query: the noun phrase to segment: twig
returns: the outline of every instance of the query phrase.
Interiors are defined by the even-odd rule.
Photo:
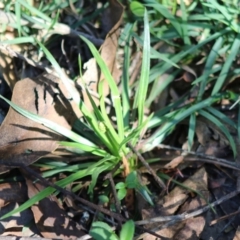
[[[233,220],[234,219],[236,215],[240,213],[240,207],[238,210],[229,214],[218,218],[213,220],[213,221],[210,222],[209,226],[211,226],[220,222],[221,221],[225,220],[233,216],[234,216]],[[231,224],[231,221],[228,223]]]
[[[7,162],[9,163],[5,163],[2,161],[1,160],[0,164],[8,166],[12,166],[21,168],[27,172],[30,176],[31,177],[35,177],[41,181],[43,185],[47,186],[48,187],[52,187],[64,194],[67,195],[69,195],[77,200],[81,203],[87,205],[88,207],[100,212],[101,212],[115,219],[120,222],[125,222],[127,221],[125,218],[118,214],[110,211],[106,209],[101,206],[99,206],[86,200],[63,188],[55,184],[48,181],[35,171],[30,168],[30,167],[25,165],[21,163],[13,163]],[[161,236],[155,233],[150,230],[143,228],[139,226],[135,226],[138,228],[147,232],[152,235],[157,236],[155,237],[161,238]]]
[[[124,222],[127,220],[120,215],[102,207],[88,201],[61,187],[55,184],[48,181],[35,171],[30,168],[30,167],[20,163],[7,162],[1,161],[1,165],[9,166],[14,167],[18,167],[26,171],[30,176],[31,177],[35,177],[41,181],[43,185],[49,187],[49,186],[54,188],[62,193],[66,195],[69,195],[78,201],[90,207],[91,208],[101,212],[107,215],[112,217],[118,221]]]
[[[191,161],[196,162],[196,161],[208,163],[217,165],[227,167],[225,168],[233,169],[239,171],[240,171],[240,166],[239,168],[236,164],[235,167],[230,161],[224,160],[226,162],[223,162],[223,158],[221,161],[219,161],[208,159],[194,158],[184,157],[184,161]]]
[[[169,216],[159,217],[149,219],[135,222],[136,225],[142,225],[160,222],[169,222],[157,229],[160,230],[166,228],[173,225],[178,222],[181,221],[197,216],[205,212],[211,208],[220,204],[227,200],[228,200],[234,197],[240,193],[240,190],[235,190],[237,191],[234,191],[210,204],[200,209],[194,211],[188,212],[183,213],[178,215],[173,216]]]
[[[134,152],[142,163],[148,170],[151,173],[155,180],[163,190],[166,190],[166,187],[162,180],[157,176],[155,172],[149,165],[139,152],[137,152],[135,148],[129,143],[128,144],[129,148]]]
[[[113,180],[113,176],[112,178],[114,172],[118,169],[120,164],[117,164],[111,172],[107,173],[107,174],[104,178],[104,180],[109,179],[113,194],[115,200],[116,208],[117,212],[120,213],[121,213],[121,204],[117,196],[117,194],[115,184]]]
[[[240,168],[233,162],[227,161],[226,159],[214,157],[215,156],[208,155],[201,153],[194,152],[192,151],[188,151],[183,149],[170,146],[168,145],[161,144],[157,145],[157,147],[165,149],[180,151],[186,153],[197,156],[204,158],[210,159],[215,161],[217,162],[214,162],[215,164],[220,163],[226,164],[226,166],[230,166],[230,165],[234,167],[234,169],[239,170],[240,170]],[[189,161],[191,161],[190,159]]]

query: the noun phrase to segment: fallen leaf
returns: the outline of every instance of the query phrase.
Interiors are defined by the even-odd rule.
[[[27,200],[27,194],[26,196],[27,191],[26,186],[23,184],[19,182],[11,182],[7,183],[4,183],[0,184],[0,209],[11,202],[15,202],[13,203],[19,202],[23,202]]]
[[[104,29],[108,33],[105,40],[100,49],[100,54],[103,60],[110,71],[117,84],[120,80],[121,71],[117,68],[116,59],[116,55],[118,47],[118,40],[120,32],[119,28],[121,23],[124,8],[118,1],[114,0],[109,0],[109,6],[104,15],[103,20]],[[91,63],[91,67],[87,66],[87,69],[83,76],[84,83],[85,82],[93,92],[97,93],[98,85],[99,81],[105,78],[103,74],[98,74],[96,66],[93,67],[94,61],[90,59]],[[88,109],[92,109],[92,106],[86,92],[83,93],[84,102],[88,108]],[[109,87],[107,82],[105,81],[103,86],[104,92],[104,96],[107,96],[109,93]],[[94,100],[97,105],[99,104],[99,99],[94,97]],[[100,79],[95,77],[100,75]]]
[[[31,207],[34,217],[36,225],[40,232],[43,237],[53,239],[76,239],[86,234],[82,230],[82,226],[75,222],[68,217],[65,211],[60,205],[56,197],[52,195],[38,202]],[[26,178],[26,182],[28,189],[28,194],[29,198],[33,197],[42,190],[45,188],[38,183],[32,183],[34,182]]]
[[[240,240],[240,225],[237,229],[234,237],[233,240]]]
[[[175,212],[179,207],[179,206],[183,204],[189,196],[189,192],[192,190],[201,192],[204,191],[208,191],[207,182],[207,174],[205,170],[205,168],[201,168],[193,175],[185,181],[182,184],[191,189],[187,190],[187,189],[178,186],[173,189],[168,195],[163,198],[163,206],[162,210],[165,216],[166,215],[170,215],[175,213]]]
[[[11,108],[10,109],[0,128],[0,156],[1,160],[0,165],[0,174],[14,167],[20,163],[28,165],[39,159],[41,157],[53,151],[58,146],[57,141],[62,140],[63,136],[53,132],[46,127],[23,116]],[[42,75],[35,79],[27,78],[16,83],[12,97],[12,102],[25,109],[40,116],[55,122],[64,127],[70,129],[77,116],[72,111],[72,102],[67,99],[66,91],[63,87],[58,78],[55,78],[51,75]]]
[[[188,240],[199,239],[201,233],[205,225],[205,221],[204,217],[197,217],[195,218],[186,220],[185,222],[184,220],[184,226],[182,226],[177,232],[176,230],[174,237],[171,239],[174,240],[181,240],[183,239]]]
[[[180,155],[182,156],[179,156],[175,157],[175,158],[165,165],[164,166],[165,169],[172,169],[176,168],[179,164],[183,162],[184,158],[184,156]]]
[[[1,236],[5,236],[9,235],[16,236],[22,236],[24,235],[23,230],[24,227],[27,226],[32,222],[33,222],[33,215],[30,209],[27,209],[23,211],[15,214],[10,217],[7,218],[0,221],[0,232]],[[12,202],[2,208],[1,207],[0,216],[1,217],[14,209],[17,209],[20,205],[21,204],[14,202]],[[35,233],[37,232],[35,231],[34,231]]]

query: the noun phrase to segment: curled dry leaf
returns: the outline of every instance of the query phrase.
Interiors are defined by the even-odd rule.
[[[185,202],[189,195],[190,189],[191,189],[195,191],[207,191],[208,187],[207,186],[207,174],[205,170],[205,168],[201,168],[192,176],[182,183],[184,185],[189,188],[189,190],[186,189],[178,186],[173,189],[168,195],[163,198],[163,209],[164,215],[168,215],[176,213],[175,212],[183,202]]]
[[[192,199],[188,203],[184,204],[189,197],[189,192],[191,192],[190,188],[195,191],[199,191],[207,200],[208,198],[207,178],[207,174],[204,168],[200,168],[195,174],[181,184],[183,184],[190,189],[189,190],[185,188],[180,187],[176,187],[166,196],[162,199],[159,200],[158,205],[162,207],[156,212],[151,209],[148,213],[147,210],[143,208],[143,213],[146,215],[142,217],[146,219],[152,218],[156,216],[167,216],[175,214],[179,207],[182,212],[194,209],[200,206],[205,206],[206,202],[202,197],[196,196]],[[185,234],[187,231],[187,235],[192,234],[199,223],[199,231],[195,234],[199,235],[203,228],[205,223],[204,219],[200,218],[193,218],[196,219],[193,223],[187,221],[185,222],[181,222],[171,227],[163,229],[156,233],[164,237],[173,239],[177,239],[178,234]],[[151,234],[145,234],[143,239],[150,240],[155,239]],[[152,224],[149,228],[153,228]],[[196,237],[191,239],[197,239]],[[156,226],[159,227],[159,224]]]
[[[240,225],[237,229],[233,240],[240,240]]]
[[[27,190],[25,185],[19,182],[12,182],[8,183],[4,183],[0,184],[0,209],[11,202],[15,202],[13,203],[19,202],[23,202],[27,200]]]
[[[103,27],[107,33],[109,31],[107,35],[105,40],[100,49],[100,54],[103,60],[108,68],[114,79],[118,84],[121,72],[117,67],[116,60],[116,55],[118,47],[118,40],[120,32],[119,28],[121,23],[124,8],[118,1],[114,0],[109,0],[109,7],[104,14],[103,19]],[[89,87],[93,92],[97,93],[98,82],[106,77],[102,73],[98,75],[97,69],[98,68],[92,65],[97,63],[91,60],[91,65],[87,65],[87,69],[83,76],[84,81]],[[84,103],[87,105],[88,109],[93,109],[88,98],[87,93],[83,92]],[[109,93],[109,87],[106,81],[103,87],[104,91],[104,96],[107,96]],[[98,105],[99,100],[95,97],[95,103]],[[100,75],[100,80],[96,77]]]
[[[0,174],[12,168],[16,167],[16,164],[22,163],[23,164],[28,165],[34,162],[41,157],[53,151],[57,146],[57,141],[62,140],[64,136],[55,133],[42,125],[31,120],[23,116],[11,108],[10,109],[0,128],[0,156],[1,160],[0,165]],[[12,102],[25,109],[40,116],[55,122],[64,127],[70,129],[77,116],[73,112],[74,104],[68,100],[66,91],[59,79],[47,74],[48,75],[42,75],[35,79],[26,78],[15,85],[12,97]]]
[[[53,239],[76,239],[86,234],[82,230],[82,226],[75,222],[68,217],[65,211],[60,205],[56,197],[52,195],[38,202],[31,207],[34,217],[35,223],[42,236],[46,238]],[[26,183],[28,188],[28,194],[29,198],[33,197],[42,190],[45,189],[41,185],[37,183],[33,184],[31,180],[26,179]]]
[[[175,157],[175,158],[165,165],[164,166],[165,169],[173,169],[177,167],[181,162],[182,164],[183,159],[184,161],[184,156],[180,155],[182,156],[179,156]]]
[[[17,236],[21,237],[26,236],[30,236],[34,234],[38,234],[38,231],[35,231],[33,226],[29,227],[29,229],[27,229],[27,226],[33,221],[33,217],[32,213],[30,209],[27,209],[23,211],[0,221],[0,235],[3,236]],[[20,203],[12,202],[5,206],[6,207],[1,208],[1,212],[0,215],[1,217],[11,211],[20,207]],[[27,231],[23,231],[23,230],[27,230]]]

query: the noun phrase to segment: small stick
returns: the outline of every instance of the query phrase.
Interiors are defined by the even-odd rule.
[[[114,181],[113,182],[113,178],[112,176],[114,172],[118,169],[120,164],[117,164],[111,172],[107,173],[107,174],[104,178],[104,180],[109,179],[112,190],[116,205],[116,209],[118,213],[121,213],[121,204],[117,196],[117,194]]]
[[[236,190],[226,195],[212,203],[205,206],[200,209],[194,211],[182,213],[182,214],[171,216],[166,216],[153,218],[135,222],[136,225],[142,225],[160,222],[169,222],[157,229],[160,230],[166,228],[173,225],[177,222],[185,220],[199,215],[205,212],[211,208],[220,204],[234,197],[240,193],[240,190]]]
[[[151,173],[155,180],[162,189],[163,187],[163,190],[166,190],[166,186],[162,180],[157,176],[155,172],[146,161],[138,151],[136,151],[136,150],[130,143],[126,144],[128,145],[130,149],[134,152],[142,163],[148,170]]]
[[[234,162],[230,162],[225,159],[221,158],[213,157],[215,156],[208,155],[201,153],[199,153],[191,151],[183,150],[183,149],[170,146],[168,145],[161,144],[157,145],[157,147],[165,149],[180,151],[186,153],[208,159],[214,160],[216,161],[215,164],[217,164],[217,162],[221,162],[228,165],[232,165],[233,167],[237,168],[237,166]]]
[[[126,220],[125,218],[120,215],[102,207],[88,201],[61,187],[55,184],[48,181],[35,171],[30,168],[30,167],[25,165],[21,163],[14,163],[10,162],[4,163],[2,160],[0,164],[13,167],[17,167],[21,168],[31,176],[29,177],[35,177],[41,181],[43,185],[52,187],[66,195],[69,195],[80,202],[80,203],[84,204],[97,211],[99,211],[115,219],[120,222],[125,222]]]

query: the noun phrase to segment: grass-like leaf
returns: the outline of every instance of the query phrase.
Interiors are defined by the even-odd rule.
[[[219,92],[223,85],[228,74],[229,74],[232,63],[236,57],[239,51],[240,45],[240,33],[238,34],[237,34],[235,39],[233,43],[229,54],[222,68],[222,70],[218,78],[212,91],[212,95],[213,95]]]
[[[150,61],[150,33],[149,28],[148,15],[147,10],[145,10],[144,17],[144,37],[143,54],[142,61],[141,74],[139,82],[139,84],[134,102],[133,108],[136,109],[137,107],[138,111],[138,125],[141,125],[144,119],[144,115],[145,101],[148,88],[149,81]]]
[[[121,102],[120,95],[118,88],[108,68],[95,47],[89,40],[84,37],[80,36],[81,39],[87,44],[98,64],[101,70],[105,77],[105,79],[108,83],[111,90],[111,95],[115,111],[117,120],[117,124],[118,134],[120,139],[123,140],[124,136],[124,128],[123,119]]]
[[[199,113],[201,115],[209,120],[218,127],[220,131],[222,131],[228,140],[231,147],[233,151],[234,157],[238,156],[237,155],[236,144],[231,134],[226,126],[224,125],[223,124],[219,119],[215,117],[211,114],[204,110],[200,110]]]
[[[196,114],[194,113],[193,112],[190,116],[189,126],[188,135],[188,149],[190,152],[193,145],[195,132],[196,122]]]
[[[213,46],[211,51],[207,59],[202,76],[201,80],[200,87],[198,95],[198,99],[200,100],[201,99],[208,81],[210,73],[218,55],[219,50],[222,46],[223,42],[223,38],[222,36],[218,38]]]

